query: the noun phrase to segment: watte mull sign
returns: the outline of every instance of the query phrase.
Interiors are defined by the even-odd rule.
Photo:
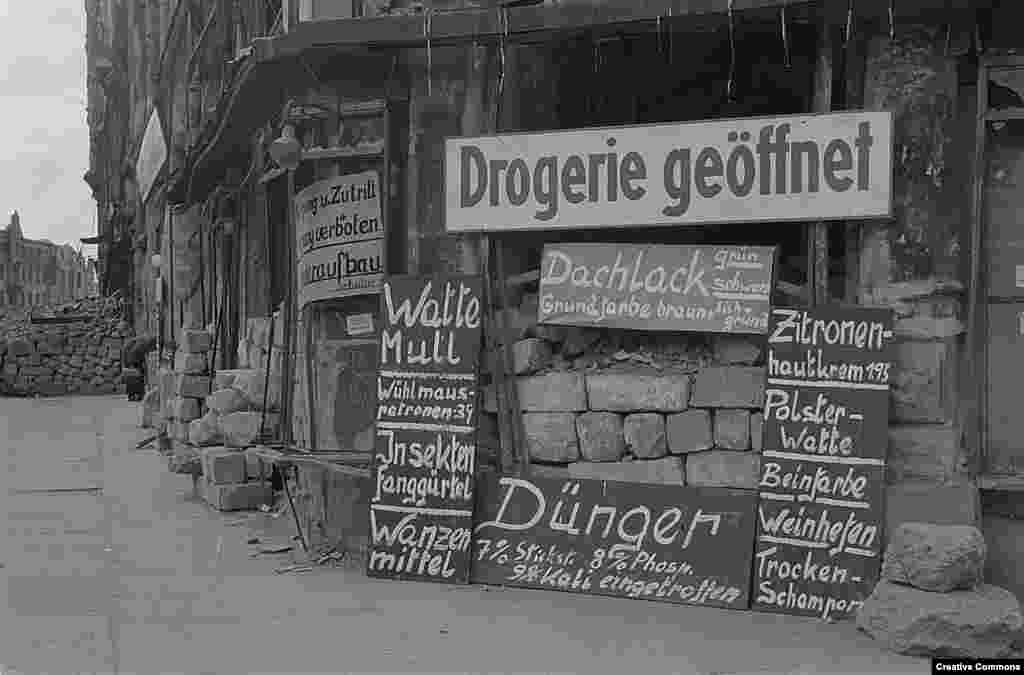
[[[379,175],[375,170],[316,182],[300,192],[295,197],[297,210],[298,290],[300,308],[313,301],[379,292],[383,283],[384,222],[381,215]]]
[[[450,232],[557,229],[736,222],[793,221],[887,217],[891,215],[893,122],[890,112],[845,112],[819,115],[740,119],[452,139],[446,140],[446,229]]]

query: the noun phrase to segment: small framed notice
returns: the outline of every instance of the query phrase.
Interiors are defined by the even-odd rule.
[[[1024,265],[1016,265],[1015,268],[1015,286],[1018,288],[1024,288]]]
[[[346,328],[348,335],[355,336],[370,334],[374,333],[374,326],[373,315],[369,313],[363,313],[346,316]]]

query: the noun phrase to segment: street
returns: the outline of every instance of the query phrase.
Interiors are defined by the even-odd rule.
[[[219,514],[193,498],[190,478],[169,473],[164,459],[153,449],[136,450],[134,445],[148,433],[137,428],[137,405],[110,396],[1,400],[0,432],[6,441],[5,510],[8,520],[0,561],[6,580],[0,648],[0,673],[139,673],[217,673],[467,672],[750,673],[925,673],[928,662],[884,653],[850,624],[828,624],[789,617],[548,592],[368,580],[360,569],[317,568],[307,574],[274,574],[290,554],[252,555],[254,537],[265,543],[290,543],[291,519],[263,514]]]

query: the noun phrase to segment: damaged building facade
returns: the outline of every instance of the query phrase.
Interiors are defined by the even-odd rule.
[[[893,309],[898,342],[891,385],[885,527],[908,521],[980,525],[987,534],[991,581],[1024,593],[1017,539],[1022,533],[1019,489],[1024,461],[1012,400],[1024,343],[1024,269],[1012,215],[1024,194],[1016,185],[1024,110],[1024,64],[999,9],[984,3],[934,1],[860,2],[748,0],[562,3],[406,2],[316,3],[132,3],[90,2],[90,78],[94,165],[88,176],[99,204],[104,287],[130,289],[136,329],[161,336],[162,360],[151,364],[174,438],[202,443],[257,444],[271,410],[275,439],[323,458],[290,471],[305,536],[360,550],[367,542],[381,282],[385,274],[487,273],[506,289],[491,303],[487,342],[488,364],[506,342],[514,369],[519,429],[508,429],[492,387],[481,404],[478,466],[510,472],[525,450],[535,474],[757,490],[764,396],[765,339],[538,325],[540,252],[546,243],[773,245],[777,249],[776,307],[831,303]],[[598,234],[541,229],[460,236],[445,229],[445,139],[453,137],[838,112],[886,111],[893,119],[892,218],[650,227],[605,223]],[[304,266],[296,225],[310,209],[329,208],[342,196],[309,192],[325,180],[359,176],[365,220],[336,225],[361,234],[360,253]],[[358,276],[366,284],[300,303],[303,282]],[[246,380],[238,395],[169,410],[183,387],[200,400],[237,376]],[[207,330],[211,343],[199,352],[181,351],[183,330]]]

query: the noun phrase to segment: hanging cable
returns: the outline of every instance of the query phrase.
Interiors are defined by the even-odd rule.
[[[500,101],[503,94],[506,72],[506,47],[509,34],[509,25],[507,8],[502,7],[499,14],[499,25],[500,29],[499,42],[499,48],[500,70],[498,85],[498,97]]]

